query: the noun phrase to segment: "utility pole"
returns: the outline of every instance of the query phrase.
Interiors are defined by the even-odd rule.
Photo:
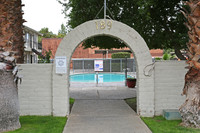
[[[106,4],[106,0],[104,0],[104,19],[106,19],[106,7],[107,9]]]

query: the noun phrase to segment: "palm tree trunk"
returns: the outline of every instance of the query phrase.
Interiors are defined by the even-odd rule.
[[[19,106],[18,97],[18,93],[16,88],[17,88],[16,84],[14,82],[14,77],[12,73],[13,72],[8,72],[1,70],[0,71],[0,132],[4,131],[8,131],[13,130],[20,128],[19,115]]]
[[[188,33],[190,39],[187,45],[188,47],[188,58],[187,63],[190,65],[186,68],[189,68],[189,71],[186,73],[185,78],[185,85],[183,91],[183,95],[186,95],[186,99],[184,104],[179,108],[182,118],[182,125],[190,127],[200,128],[200,0],[191,0],[187,2],[185,2],[190,8],[190,13],[186,12],[187,13],[183,12],[184,16],[187,18],[188,22],[186,24],[189,30]]]
[[[20,128],[19,117],[19,105],[17,87],[17,78],[18,80],[16,62],[19,63],[23,63],[24,44],[23,35],[23,24],[24,20],[22,18],[22,9],[21,0],[1,0],[0,5],[0,132],[14,130]]]

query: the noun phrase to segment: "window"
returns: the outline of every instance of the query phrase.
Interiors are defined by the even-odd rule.
[[[33,43],[34,41],[34,49],[38,49],[37,36],[35,35],[33,36],[34,40]]]
[[[26,32],[25,36],[25,40],[28,41],[29,39],[29,33]]]
[[[30,34],[30,48],[33,48],[33,35]]]
[[[26,32],[25,35],[25,46],[26,48],[30,46],[28,45],[29,43],[29,33]]]
[[[37,63],[37,55],[33,55],[34,59],[34,63]]]

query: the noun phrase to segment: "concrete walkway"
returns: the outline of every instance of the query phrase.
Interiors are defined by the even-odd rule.
[[[76,99],[113,99],[111,100],[115,99],[119,100],[120,99],[125,99],[129,98],[136,97],[136,88],[120,87],[70,87],[70,97]]]
[[[124,100],[76,100],[73,106],[72,111],[69,117],[66,125],[64,129],[63,133],[151,133],[151,132],[136,113],[126,104]]]

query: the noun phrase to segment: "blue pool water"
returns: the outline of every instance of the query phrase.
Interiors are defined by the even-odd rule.
[[[99,73],[98,76],[98,82],[120,82],[125,81],[125,75],[123,74],[106,73]],[[89,74],[79,74],[71,75],[70,77],[70,81],[73,82],[91,82],[95,83],[96,81],[96,75],[95,73],[91,73]],[[129,75],[128,77],[130,77]]]

